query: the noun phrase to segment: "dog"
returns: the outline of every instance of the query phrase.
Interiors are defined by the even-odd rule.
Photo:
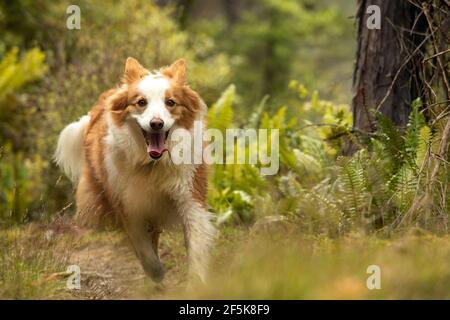
[[[118,224],[125,230],[145,272],[157,283],[164,279],[165,269],[158,255],[158,243],[160,234],[164,228],[175,221],[183,224],[190,276],[205,281],[209,254],[216,232],[211,215],[207,209],[207,164],[174,164],[171,158],[172,143],[170,136],[178,127],[191,132],[195,121],[206,122],[207,107],[197,92],[189,87],[186,80],[186,63],[182,58],[169,66],[152,72],[142,66],[136,59],[130,57],[126,60],[124,74],[120,85],[101,94],[96,104],[88,114],[64,128],[60,133],[54,160],[76,185],[76,200],[77,208],[75,218],[77,224],[87,226]]]

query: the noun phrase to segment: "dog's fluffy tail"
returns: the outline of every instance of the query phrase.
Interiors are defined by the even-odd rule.
[[[84,151],[83,144],[86,128],[90,120],[90,116],[87,115],[82,117],[77,121],[70,124],[63,129],[60,134],[58,140],[56,151],[54,156],[54,160],[56,163],[65,173],[69,177],[73,183],[77,182],[82,172],[84,159]]]

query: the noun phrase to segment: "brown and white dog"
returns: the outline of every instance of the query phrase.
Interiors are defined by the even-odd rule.
[[[54,159],[76,185],[77,221],[88,226],[103,224],[107,221],[116,221],[124,228],[146,273],[155,281],[162,281],[165,271],[158,255],[158,241],[162,228],[172,221],[182,221],[189,263],[190,274],[205,280],[209,251],[215,232],[206,204],[207,182],[207,169],[205,164],[174,164],[170,157],[171,146],[170,135],[177,127],[192,131],[194,121],[205,121],[206,106],[198,94],[186,84],[186,69],[184,60],[178,60],[170,66],[151,73],[132,58],[127,58],[122,85],[104,92],[90,112],[78,121],[70,124],[60,134]]]

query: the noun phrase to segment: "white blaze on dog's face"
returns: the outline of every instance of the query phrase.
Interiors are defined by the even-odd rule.
[[[178,60],[169,67],[161,69],[158,73],[152,73],[145,69],[134,58],[127,58],[124,76],[124,84],[111,99],[110,108],[115,124],[123,125],[126,119],[133,119],[139,126],[145,139],[148,154],[153,159],[159,159],[167,149],[166,142],[171,128],[175,125],[189,130],[192,126],[201,107],[200,99],[197,93],[187,86],[185,76],[185,60]]]
[[[137,85],[137,91],[140,95],[140,99],[137,104],[144,109],[142,111],[138,109],[130,112],[130,116],[136,120],[143,132],[148,147],[147,150],[150,156],[154,159],[160,158],[167,149],[165,142],[172,127],[175,121],[168,109],[166,98],[166,93],[170,86],[169,80],[160,74],[149,74],[142,79]]]
[[[141,128],[147,131],[151,131],[150,122],[155,119],[159,119],[162,120],[163,124],[162,130],[166,132],[171,128],[175,121],[171,114],[167,108],[165,99],[166,95],[166,91],[170,88],[170,83],[166,78],[159,74],[155,75],[151,74],[146,76],[139,83],[137,87],[138,91],[144,96],[147,104],[144,112],[142,113],[137,112],[132,114],[132,117],[136,119]]]

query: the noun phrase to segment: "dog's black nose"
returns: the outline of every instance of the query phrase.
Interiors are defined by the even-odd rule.
[[[154,119],[153,118],[150,122],[150,127],[154,130],[159,130],[163,128],[164,124],[163,120],[162,120],[158,118]]]

